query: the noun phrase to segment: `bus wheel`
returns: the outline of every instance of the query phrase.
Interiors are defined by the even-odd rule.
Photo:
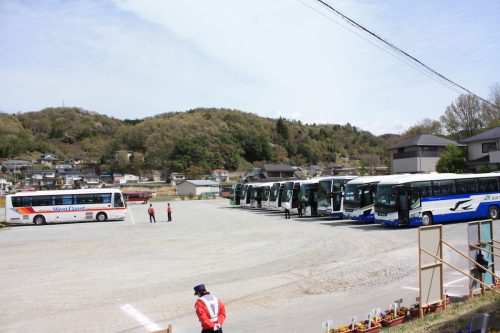
[[[498,219],[500,214],[499,212],[499,208],[496,206],[490,206],[489,209],[489,214],[488,214],[490,219],[494,220]]]
[[[46,221],[43,215],[36,215],[33,220],[33,223],[37,225],[41,225],[46,223]]]
[[[432,220],[432,215],[429,213],[423,213],[422,216],[422,225],[427,226],[432,225],[433,219]]]
[[[103,222],[107,220],[107,215],[103,212],[101,212],[96,215],[96,220],[100,222]]]

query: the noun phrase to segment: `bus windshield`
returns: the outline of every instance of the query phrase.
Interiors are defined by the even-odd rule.
[[[395,212],[396,210],[396,191],[393,185],[381,185],[377,187],[376,201],[375,203],[378,207],[383,208],[381,207],[385,208],[384,211],[388,211]]]
[[[351,208],[357,208],[361,207],[362,195],[363,189],[363,185],[349,184],[347,184],[346,187],[344,201],[344,207]]]
[[[318,197],[318,206],[323,207],[329,207],[331,203],[330,197],[329,194],[331,191],[331,187],[332,181],[330,180],[326,180],[328,181],[321,181],[319,182]]]

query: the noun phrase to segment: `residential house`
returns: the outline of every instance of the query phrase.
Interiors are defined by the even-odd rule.
[[[134,183],[138,183],[140,178],[141,177],[131,174],[125,174],[123,178],[126,184]]]
[[[209,180],[186,180],[181,183],[177,185],[177,195],[191,195],[212,194],[219,195],[219,183]]]
[[[98,175],[94,174],[88,174],[84,175],[82,180],[83,182],[83,187],[88,188],[100,188],[102,187],[101,183],[100,178]]]
[[[53,154],[49,154],[42,155],[40,159],[39,160],[40,164],[51,167],[55,165],[55,164],[59,162],[59,159]]]
[[[62,185],[57,183],[57,179],[55,171],[51,170],[34,170],[25,177],[26,186],[40,190],[50,190],[55,189]]]
[[[316,177],[321,176],[323,171],[320,165],[310,165],[308,169],[307,170],[307,175],[310,177]]]
[[[271,181],[289,179],[298,179],[296,172],[300,171],[298,168],[287,165],[279,164],[269,164],[264,166],[264,168],[253,168],[244,174],[245,182],[250,182]]]
[[[495,170],[499,170],[500,164],[500,127],[496,127],[474,136],[462,140],[461,143],[467,144],[468,150],[468,164],[475,169],[483,168],[487,168]]]
[[[210,179],[216,182],[220,183],[227,182],[229,179],[229,172],[226,170],[216,169],[218,170],[212,170],[210,174]]]
[[[283,179],[290,178],[294,178],[295,174],[296,168],[293,167],[288,165],[280,164],[268,164],[266,165],[265,165],[263,170],[264,174],[267,179],[275,179],[279,178]]]
[[[101,173],[100,176],[100,180],[105,184],[113,184],[114,180],[113,174],[109,173]]]
[[[391,164],[391,170],[393,174],[402,173],[410,173],[435,172],[437,162],[448,144],[456,145],[462,147],[466,146],[442,137],[428,134],[420,134],[397,144],[389,148]]]
[[[121,173],[113,173],[113,182],[116,183],[123,183],[125,178],[123,177],[125,176]]]
[[[33,164],[29,161],[23,160],[7,160],[2,163],[2,165],[7,171],[7,172],[19,174],[27,171],[31,169]]]
[[[170,181],[171,184],[175,186],[179,184],[184,181],[185,181],[186,178],[184,174],[182,173],[172,172],[169,177]]]

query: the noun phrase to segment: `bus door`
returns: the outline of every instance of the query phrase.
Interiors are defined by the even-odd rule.
[[[253,186],[251,185],[250,184],[247,188],[246,196],[245,197],[246,201],[245,201],[247,205],[250,205],[251,201],[251,198],[253,190]]]
[[[284,182],[282,185],[281,183],[278,193],[278,207],[281,207],[282,203],[283,196],[285,191],[286,191]]]
[[[408,188],[402,187],[396,187],[397,195],[398,219],[402,225],[404,224],[408,224],[409,220],[409,197],[410,197],[409,193]]]
[[[295,183],[292,190],[292,203],[291,208],[296,208],[298,207],[299,197],[300,187],[300,183]]]
[[[311,216],[318,216],[318,191],[315,189],[311,188],[310,192],[308,193],[309,201],[311,212]]]

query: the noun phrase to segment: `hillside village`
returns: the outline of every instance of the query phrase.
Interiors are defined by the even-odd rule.
[[[284,179],[306,179],[314,177],[337,175],[379,175],[393,173],[412,173],[435,172],[438,160],[449,144],[468,149],[468,164],[471,170],[496,170],[500,165],[500,126],[489,130],[458,142],[434,135],[421,134],[399,142],[388,148],[390,166],[352,167],[333,162],[298,166],[283,164],[265,164],[260,167],[252,167],[245,171],[230,171],[222,169],[215,169],[203,174],[199,174],[196,179],[211,181],[210,185],[219,190],[222,185],[228,185],[238,182],[260,182]],[[112,172],[99,172],[99,162],[80,158],[65,160],[59,159],[57,155],[48,153],[35,160],[6,159],[1,162],[2,170],[0,174],[0,192],[14,192],[20,190],[43,190],[93,188],[128,186],[152,189],[163,186],[170,187],[175,192],[177,186],[188,180],[184,172],[167,172],[167,170],[141,170],[139,174]],[[130,163],[134,152],[116,151],[116,156],[125,153]],[[348,159],[344,157],[344,162],[349,163]]]

